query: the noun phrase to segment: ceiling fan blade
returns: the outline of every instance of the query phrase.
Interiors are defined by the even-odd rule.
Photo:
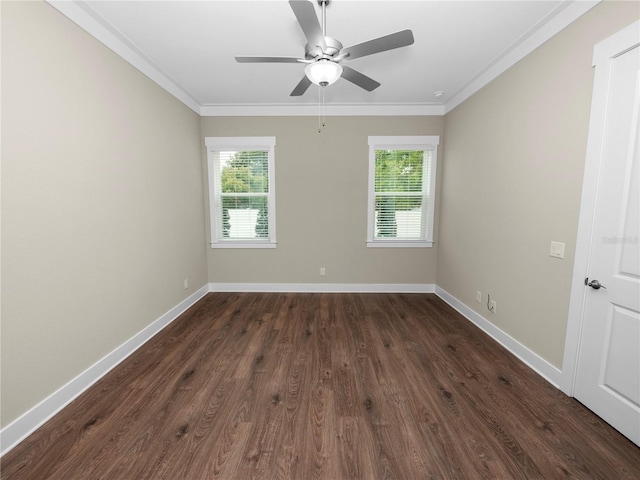
[[[344,48],[340,53],[340,55],[347,54],[347,59],[349,60],[402,47],[410,45],[414,43],[414,38],[411,30],[406,30],[401,31],[381,37],[349,47]]]
[[[327,49],[327,48],[322,28],[319,22],[313,5],[311,2],[298,0],[289,0],[289,3],[310,46],[314,47],[319,46],[324,53]]]
[[[262,57],[240,56],[236,56],[235,59],[238,63],[305,63],[305,60],[293,57]]]
[[[361,73],[347,66],[343,66],[342,78],[343,78],[368,91],[372,91],[381,85],[380,83]]]
[[[308,78],[306,75],[305,75],[291,93],[290,96],[299,96],[303,95],[312,83]]]

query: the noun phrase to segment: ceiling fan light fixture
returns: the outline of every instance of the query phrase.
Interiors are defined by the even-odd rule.
[[[310,81],[315,84],[324,87],[334,83],[342,76],[343,68],[338,63],[325,59],[321,59],[306,66],[305,73]]]

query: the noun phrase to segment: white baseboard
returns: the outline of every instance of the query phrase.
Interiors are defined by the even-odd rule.
[[[443,289],[436,285],[435,293],[443,300],[504,347],[528,366],[557,388],[560,388],[562,373],[559,369],[551,364],[490,322]]]
[[[5,454],[115,367],[209,292],[245,292],[332,293],[434,293],[486,333],[557,388],[561,381],[561,371],[517,341],[437,285],[431,284],[295,284],[273,283],[209,283],[191,295],[61,388],[0,431],[0,456]]]
[[[72,380],[8,425],[0,431],[0,456],[4,455],[66,406],[110,371],[204,296],[209,292],[208,285],[205,285],[104,357]]]
[[[340,293],[344,292],[357,293],[435,293],[453,308],[491,337],[558,389],[561,383],[562,371],[551,364],[490,322],[443,289],[434,284],[329,284],[315,283],[305,284],[265,283],[209,283],[209,292],[276,292],[299,293]]]
[[[434,284],[337,284],[315,283],[222,283],[209,283],[209,292],[272,292],[295,293],[434,293],[436,288]]]

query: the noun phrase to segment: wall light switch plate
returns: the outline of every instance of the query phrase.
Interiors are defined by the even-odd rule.
[[[552,241],[550,246],[550,250],[549,255],[552,257],[563,259],[564,257],[565,243]]]

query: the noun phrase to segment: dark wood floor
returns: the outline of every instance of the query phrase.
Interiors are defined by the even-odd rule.
[[[579,403],[556,390],[435,296],[424,294],[216,294],[207,296],[2,459],[2,480],[141,479],[199,480],[220,479],[485,479],[640,479],[640,450]]]

